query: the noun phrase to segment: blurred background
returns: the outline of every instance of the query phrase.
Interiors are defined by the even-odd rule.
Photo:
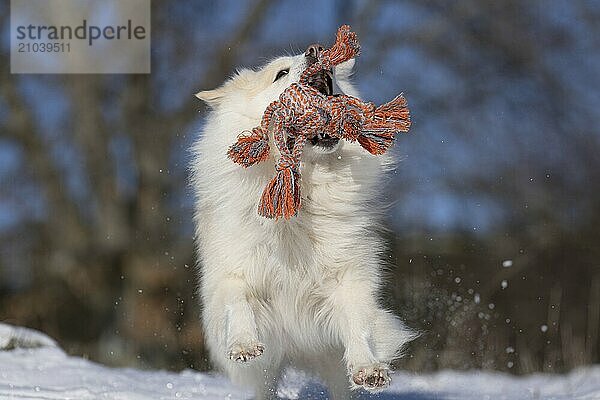
[[[364,51],[357,61],[355,80],[364,98],[381,104],[403,91],[409,101],[414,123],[410,134],[399,138],[395,151],[400,161],[388,187],[389,275],[384,301],[424,334],[412,344],[398,366],[412,370],[486,368],[521,374],[536,371],[561,372],[600,360],[600,2],[577,0],[482,1],[478,0],[336,1],[164,1],[152,3],[152,73],[148,75],[13,75],[9,74],[8,2],[1,2],[0,95],[0,321],[41,329],[56,338],[68,352],[113,365],[173,369],[208,369],[199,317],[194,266],[191,192],[187,181],[190,144],[199,133],[207,110],[192,94],[218,85],[238,66],[256,66],[277,55],[302,52],[310,42],[332,43],[337,26],[348,22],[359,35]]]

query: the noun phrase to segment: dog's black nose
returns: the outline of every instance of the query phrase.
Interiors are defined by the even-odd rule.
[[[317,43],[309,45],[305,53],[305,56],[308,57],[318,58],[318,57],[324,49],[322,45],[320,44]]]

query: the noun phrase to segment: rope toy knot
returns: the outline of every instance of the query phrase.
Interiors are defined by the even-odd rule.
[[[246,168],[259,162],[264,161],[269,157],[269,147],[267,131],[260,127],[254,127],[249,135],[239,135],[237,142],[230,146],[227,154],[230,159]]]

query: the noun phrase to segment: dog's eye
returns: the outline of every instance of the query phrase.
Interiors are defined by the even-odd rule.
[[[277,74],[273,82],[277,81],[278,80],[289,73],[289,68],[285,68],[287,69],[280,70]]]

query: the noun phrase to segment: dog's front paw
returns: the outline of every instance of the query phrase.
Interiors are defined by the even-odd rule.
[[[374,364],[374,365],[363,367],[353,369],[351,373],[351,380],[355,387],[361,387],[370,391],[375,391],[383,389],[390,385],[391,379],[389,375],[389,367],[384,364]]]
[[[244,363],[248,362],[262,355],[265,348],[264,344],[257,341],[249,341],[251,342],[240,343],[236,343],[231,346],[227,356],[232,360],[237,362]]]

